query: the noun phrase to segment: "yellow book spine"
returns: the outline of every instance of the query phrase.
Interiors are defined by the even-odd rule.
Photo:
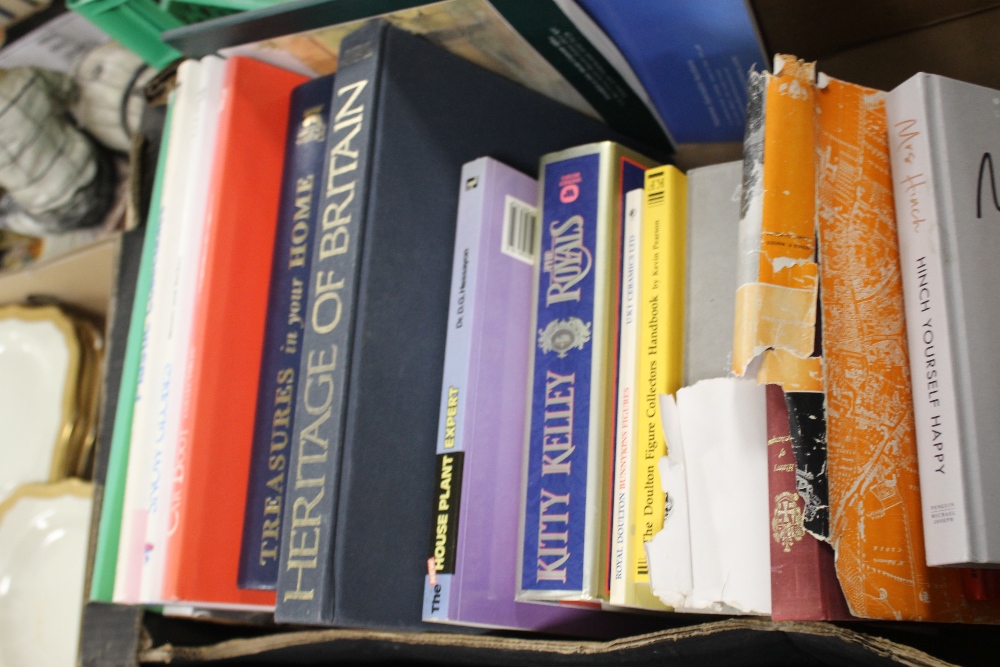
[[[646,171],[640,261],[640,309],[636,388],[637,405],[635,425],[636,441],[632,475],[632,503],[629,538],[627,605],[660,608],[665,607],[649,592],[650,579],[644,544],[663,528],[667,499],[661,487],[658,462],[668,451],[661,422],[658,395],[675,393],[682,383],[685,255],[686,251],[686,176],[673,166],[664,166]]]

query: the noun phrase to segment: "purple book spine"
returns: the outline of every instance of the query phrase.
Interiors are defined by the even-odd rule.
[[[437,440],[438,474],[423,611],[423,620],[513,629],[542,629],[559,626],[581,615],[581,611],[515,602],[518,518],[529,349],[532,339],[530,323],[534,228],[537,223],[537,181],[488,157],[465,164],[462,172],[450,310]]]

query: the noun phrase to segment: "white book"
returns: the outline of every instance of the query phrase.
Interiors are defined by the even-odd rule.
[[[616,420],[616,441],[614,457],[614,478],[612,518],[610,596],[610,605],[624,606],[626,602],[626,569],[630,560],[628,556],[633,543],[629,530],[629,517],[634,504],[633,496],[632,473],[636,439],[634,427],[636,409],[635,392],[637,377],[636,361],[638,340],[639,296],[642,216],[644,190],[640,188],[627,192],[625,199],[626,215],[623,238],[624,249],[620,324],[619,375]]]
[[[1000,329],[1000,302],[996,296],[1000,278],[1000,204],[996,170],[1000,165],[1000,91],[921,72],[888,94],[886,105],[914,409],[926,557],[928,566],[1000,564],[1000,409],[1000,357],[995,337]]]
[[[177,209],[184,176],[184,168],[191,138],[189,130],[197,107],[197,94],[200,69],[198,61],[186,61],[179,66],[175,108],[171,124],[160,214],[161,219],[144,337],[142,369],[139,380],[134,411],[119,546],[119,553],[113,601],[125,603],[139,603],[145,549],[146,525],[148,517],[150,481],[158,465],[154,458],[155,441],[162,436],[162,422],[156,416],[157,397],[162,390],[161,363],[165,353],[164,345],[172,285],[167,275],[172,258],[176,255],[180,240]]]
[[[173,211],[178,212],[178,219],[170,222],[180,230],[178,250],[168,265],[169,295],[168,317],[163,357],[160,363],[161,391],[156,394],[156,413],[161,424],[153,446],[153,457],[156,467],[150,470],[148,505],[140,601],[149,604],[163,603],[162,589],[170,524],[171,495],[176,467],[184,388],[190,371],[189,360],[194,312],[199,295],[205,221],[224,77],[225,61],[216,55],[201,59],[196,96],[197,104],[188,134],[188,147],[181,170],[182,182]]]

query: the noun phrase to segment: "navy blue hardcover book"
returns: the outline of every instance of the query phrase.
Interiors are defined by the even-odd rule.
[[[292,450],[276,620],[373,628],[424,629],[421,621],[424,577],[427,571],[426,530],[435,500],[435,449],[461,165],[482,156],[490,156],[524,172],[535,175],[542,154],[584,143],[608,139],[636,145],[612,129],[379,20],[349,35],[341,43],[324,187],[328,198],[316,220],[314,256],[296,416],[296,441]],[[527,354],[528,340],[523,348],[508,350],[513,357]]]
[[[281,539],[281,528],[296,391],[305,323],[306,291],[309,284],[313,221],[320,193],[334,76],[329,75],[298,85],[291,96],[277,228],[252,446],[251,462],[237,584],[240,588],[273,590],[276,585]]]

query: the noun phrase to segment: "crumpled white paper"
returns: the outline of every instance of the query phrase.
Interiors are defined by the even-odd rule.
[[[715,378],[679,390],[675,397],[661,396],[661,412],[669,453],[659,463],[661,482],[671,504],[663,529],[646,546],[653,593],[677,610],[716,613],[770,614],[770,561],[765,388],[746,378]]]

